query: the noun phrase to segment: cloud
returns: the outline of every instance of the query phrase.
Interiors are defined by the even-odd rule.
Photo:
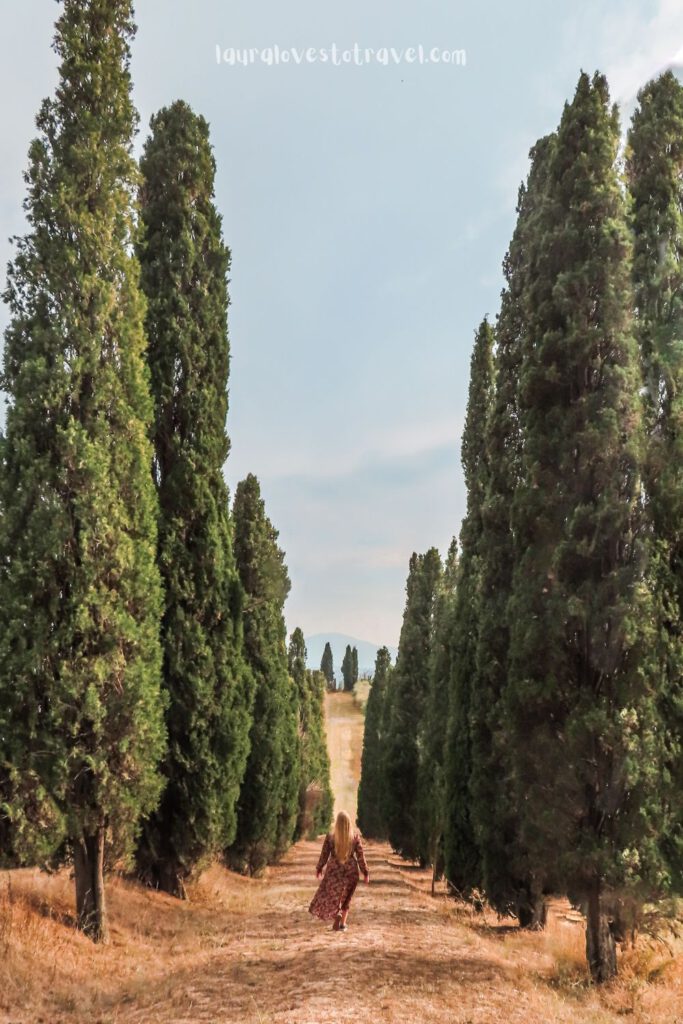
[[[384,642],[396,644],[404,600],[404,586],[410,553],[436,546],[444,552],[464,513],[458,451],[459,429],[454,422],[425,424],[420,431],[404,429],[385,439],[384,451],[367,455],[349,465],[328,466],[326,472],[280,474],[273,477],[264,476],[261,482],[268,512],[276,526],[282,525],[280,541],[285,550],[293,587],[287,610],[288,623],[301,625],[307,633],[341,630],[363,638],[379,637]]]
[[[680,65],[683,61],[683,4],[678,0],[659,0],[650,15],[643,16],[642,11],[635,7],[629,10],[621,6],[602,23],[602,49],[605,55],[604,66],[610,85],[613,98],[625,107],[632,103],[641,87],[648,81],[668,68]]]

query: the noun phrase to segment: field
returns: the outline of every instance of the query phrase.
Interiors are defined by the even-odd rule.
[[[582,922],[564,903],[554,903],[545,934],[525,934],[488,914],[477,914],[439,894],[431,898],[429,874],[395,857],[386,845],[367,843],[372,884],[358,887],[347,933],[334,933],[308,916],[307,907],[315,889],[314,869],[320,843],[301,842],[264,879],[245,879],[214,865],[190,891],[191,901],[183,904],[118,878],[109,883],[112,945],[96,948],[72,929],[72,884],[66,872],[50,877],[31,871],[5,873],[0,880],[0,1020],[6,1024],[319,1024],[415,1021],[426,1024],[616,1023],[625,1019],[637,1024],[683,1024],[683,959],[662,946],[642,944],[622,955],[620,980],[599,992],[589,984],[584,963]],[[326,708],[334,784],[339,804],[353,810],[362,735],[362,717],[350,694],[329,695]]]

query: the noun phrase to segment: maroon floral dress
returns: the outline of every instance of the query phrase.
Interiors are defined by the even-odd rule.
[[[357,832],[352,839],[351,852],[346,862],[342,863],[335,857],[333,834],[328,834],[325,838],[316,871],[321,872],[327,863],[326,871],[309,908],[311,914],[323,920],[334,919],[338,913],[348,910],[359,879],[359,867],[364,876],[369,875],[360,836]]]

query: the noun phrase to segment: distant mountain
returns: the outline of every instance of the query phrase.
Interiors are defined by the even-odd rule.
[[[359,674],[367,673],[372,674],[378,649],[383,645],[378,645],[347,635],[335,633],[321,633],[306,637],[306,643],[308,654],[308,668],[319,669],[326,641],[330,643],[333,652],[334,668],[338,686],[342,686],[341,667],[347,644],[358,649]],[[397,649],[387,645],[392,658],[392,663],[396,660]]]

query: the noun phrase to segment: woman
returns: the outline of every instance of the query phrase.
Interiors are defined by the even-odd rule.
[[[340,811],[337,816],[333,833],[328,833],[325,838],[320,858],[316,870],[316,877],[322,880],[309,908],[309,912],[322,920],[333,920],[333,931],[346,930],[350,903],[359,879],[359,870],[363,872],[365,883],[369,883],[369,873],[365,859],[359,832],[352,832],[351,819],[346,812]],[[322,878],[323,869],[327,863],[327,868]]]

